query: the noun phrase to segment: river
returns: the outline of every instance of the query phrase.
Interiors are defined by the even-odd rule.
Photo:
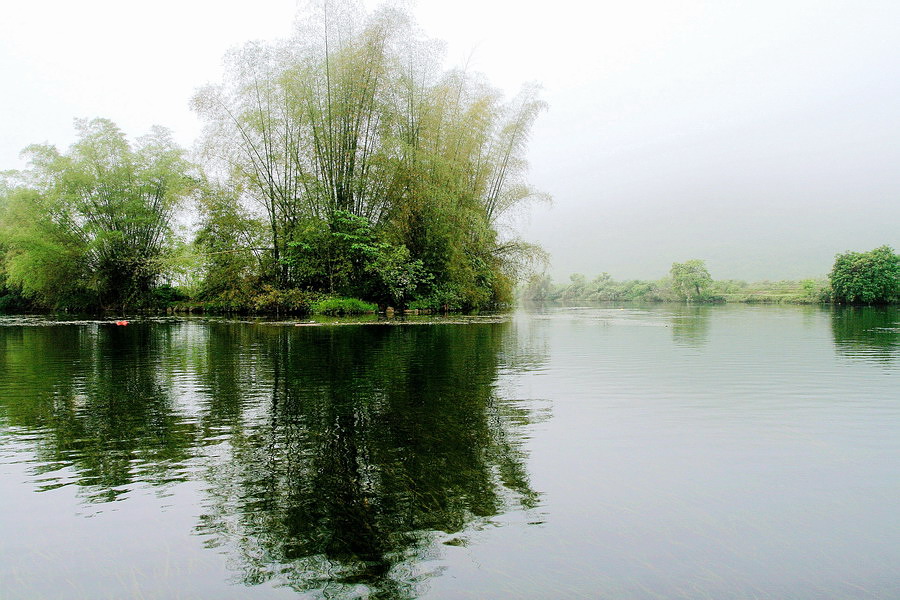
[[[0,323],[0,598],[450,598],[900,599],[900,309],[783,306],[623,306],[535,307],[502,317],[296,327],[293,323],[215,319],[136,319],[125,327],[106,322],[7,316]]]

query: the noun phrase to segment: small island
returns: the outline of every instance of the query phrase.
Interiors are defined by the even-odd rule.
[[[299,25],[293,38],[271,43],[251,43],[228,54],[225,80],[199,89],[192,105],[207,125],[193,161],[163,127],[131,142],[114,122],[101,118],[75,121],[79,139],[65,152],[46,144],[27,147],[28,170],[7,173],[0,189],[0,297],[7,308],[124,312],[172,307],[224,312],[294,312],[357,313],[380,309],[472,310],[509,305],[518,276],[541,249],[499,229],[509,211],[547,196],[527,185],[525,152],[530,129],[544,106],[537,86],[527,86],[509,102],[480,75],[460,69],[441,72],[441,56],[434,41],[422,38],[402,11],[385,6],[353,26],[348,19],[328,19],[326,12]]]

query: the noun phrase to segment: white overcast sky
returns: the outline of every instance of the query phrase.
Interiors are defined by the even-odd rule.
[[[467,62],[511,95],[527,80],[542,83],[550,107],[535,126],[530,153],[532,183],[555,197],[552,207],[536,206],[521,224],[523,234],[552,253],[552,274],[561,281],[574,271],[594,275],[605,270],[618,278],[664,276],[673,261],[703,258],[715,278],[774,279],[825,275],[837,251],[867,249],[886,243],[900,250],[900,1],[596,1],[510,2],[465,0],[420,2],[411,8],[426,35],[447,41],[447,67]],[[297,7],[296,0],[259,0],[237,3],[202,0],[138,2],[84,0],[5,2],[0,12],[0,170],[23,167],[17,153],[30,143],[48,142],[65,149],[74,139],[73,118],[108,116],[133,137],[158,124],[172,129],[181,144],[191,147],[202,127],[187,105],[196,87],[219,79],[224,51],[247,41],[288,36]]]

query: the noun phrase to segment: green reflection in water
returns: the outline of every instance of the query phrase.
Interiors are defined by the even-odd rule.
[[[690,347],[701,347],[705,345],[708,339],[709,333],[711,311],[718,307],[706,305],[674,304],[669,307],[672,314],[671,319],[673,340],[678,344]]]
[[[851,307],[835,307],[831,313],[831,328],[836,348],[841,355],[853,358],[861,358],[883,363],[891,362],[900,356],[900,310],[896,307]]]
[[[416,573],[416,561],[426,557],[438,532],[458,533],[474,521],[498,514],[512,503],[533,508],[538,495],[530,488],[522,454],[509,430],[510,423],[528,423],[528,412],[498,399],[494,389],[506,325],[460,327],[347,327],[328,329],[262,329],[258,354],[253,357],[257,380],[268,392],[267,403],[255,406],[255,416],[243,427],[235,428],[227,446],[231,455],[208,472],[211,500],[198,530],[211,536],[210,544],[228,544],[238,555],[243,582],[251,584],[278,577],[299,590],[319,589],[350,596],[364,589],[381,597],[412,597],[423,574]],[[209,374],[233,372],[238,380],[246,376],[247,366],[240,367],[229,327],[210,329],[211,364]],[[219,379],[218,388],[240,389],[241,381],[226,384]],[[216,366],[221,359],[230,367]]]
[[[229,554],[237,582],[250,586],[268,581],[326,597],[413,597],[431,574],[421,562],[437,556],[440,543],[465,544],[465,532],[508,510],[535,508],[539,497],[529,484],[521,442],[522,427],[534,421],[534,413],[497,392],[500,369],[532,368],[541,358],[522,352],[511,323],[452,326],[358,326],[311,328],[207,322],[137,323],[122,329],[108,325],[0,327],[0,418],[10,437],[33,453],[39,490],[75,483],[89,502],[124,500],[136,485],[169,486],[178,502],[176,482],[195,481],[203,488],[196,531],[209,546]]]
[[[54,326],[47,327],[0,328],[0,352],[4,376],[0,382],[6,400],[0,407],[10,426],[28,431],[36,457],[35,473],[40,475],[41,489],[51,489],[70,482],[69,476],[52,475],[63,467],[69,467],[90,501],[109,501],[128,491],[129,485],[137,479],[157,484],[183,480],[178,467],[191,456],[190,448],[196,438],[195,426],[181,418],[174,410],[170,377],[155,364],[172,350],[171,327],[134,326],[130,328]]]

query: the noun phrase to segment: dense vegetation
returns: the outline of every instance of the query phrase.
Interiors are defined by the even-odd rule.
[[[848,252],[837,255],[831,272],[827,280],[807,279],[800,281],[759,282],[753,283],[731,280],[713,280],[701,259],[672,264],[669,276],[655,281],[630,280],[626,281],[615,281],[605,272],[589,281],[583,274],[572,274],[568,284],[555,284],[547,274],[532,275],[519,292],[522,299],[540,302],[584,302],[629,301],[665,302],[678,301],[701,302],[792,303],[886,304],[900,302],[900,256],[886,245],[867,252]]]
[[[32,167],[28,172],[10,174],[4,189],[0,233],[5,251],[3,265],[6,286],[37,304],[54,307],[83,308],[106,306],[139,307],[152,302],[155,295],[168,291],[160,286],[176,242],[173,226],[177,206],[187,198],[195,186],[183,151],[175,145],[166,131],[158,128],[131,146],[119,129],[108,120],[76,121],[79,139],[66,154],[46,145],[30,146],[26,151]]]
[[[153,307],[175,300],[228,310],[308,310],[327,297],[357,298],[380,305],[467,309],[508,304],[521,267],[541,251],[502,232],[509,211],[540,195],[526,184],[524,153],[530,129],[543,104],[532,85],[508,103],[479,76],[458,69],[441,74],[439,45],[420,37],[404,12],[384,7],[368,16],[348,5],[329,12],[325,4],[318,16],[298,25],[294,38],[276,43],[252,43],[229,54],[225,81],[200,89],[192,104],[207,124],[197,164],[191,164],[162,128],[132,145],[110,120],[78,121],[79,139],[66,153],[49,146],[29,147],[30,169],[8,174],[0,194],[1,299],[52,308],[85,309]],[[175,223],[193,226],[179,233]]]
[[[77,120],[78,140],[65,153],[45,144],[26,148],[30,168],[0,176],[0,310],[35,308],[85,310],[177,307],[227,311],[350,313],[386,306],[452,310],[500,306],[512,301],[514,285],[542,251],[508,234],[506,220],[513,209],[545,196],[527,185],[525,151],[531,126],[544,105],[531,85],[508,103],[479,76],[459,69],[441,73],[439,45],[421,38],[405,12],[386,7],[368,15],[348,4],[330,12],[326,2],[315,17],[299,24],[293,38],[275,43],[251,43],[228,54],[225,80],[198,90],[192,106],[207,123],[195,161],[160,127],[132,144],[111,120]],[[655,281],[614,281],[605,272],[590,282],[581,274],[560,287],[541,274],[533,276],[520,291],[525,299],[569,301],[626,300],[712,302],[724,300],[862,303],[888,303],[900,300],[900,258],[887,245],[865,253],[839,254],[828,280],[756,284],[714,280],[700,259],[673,264],[668,277]]]
[[[571,275],[568,284],[555,284],[548,275],[532,275],[520,291],[521,299],[539,302],[606,302],[610,301],[679,302],[816,303],[831,301],[831,292],[827,280],[806,279],[798,282],[790,281],[748,283],[734,280],[713,280],[703,261],[694,259],[681,263],[674,263],[668,276],[655,281],[637,280],[616,281],[607,273],[603,273],[591,280],[580,274]]]
[[[202,89],[193,100],[198,113],[208,122],[202,146],[208,163],[225,175],[225,189],[205,210],[199,241],[202,256],[208,257],[201,298],[216,300],[265,281],[278,289],[314,290],[398,306],[414,301],[435,307],[472,308],[510,302],[517,264],[534,249],[519,241],[499,238],[498,226],[506,213],[523,201],[539,196],[524,182],[524,150],[531,125],[543,105],[531,86],[509,105],[480,78],[459,70],[441,74],[434,43],[418,39],[405,13],[383,9],[365,18],[343,13],[340,19],[314,20],[301,26],[293,40],[271,45],[252,44],[231,54],[225,82]]]
[[[885,304],[900,301],[900,255],[896,254],[891,247],[885,245],[866,252],[848,252],[838,255],[829,277],[834,301],[839,303],[854,304]]]

